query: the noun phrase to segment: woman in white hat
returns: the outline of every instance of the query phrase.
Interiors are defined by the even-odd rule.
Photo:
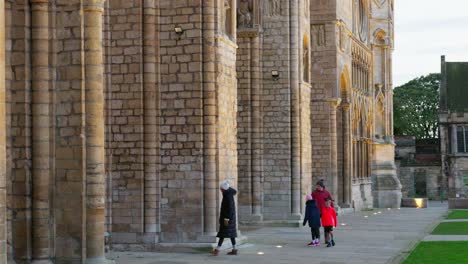
[[[227,254],[230,255],[237,255],[238,253],[236,242],[237,233],[236,214],[236,210],[234,197],[237,193],[236,189],[231,188],[228,181],[224,181],[220,186],[220,190],[223,195],[221,206],[219,221],[220,227],[217,236],[219,240],[217,248],[212,251],[212,255],[218,255],[225,238],[230,238],[232,245],[232,251]]]

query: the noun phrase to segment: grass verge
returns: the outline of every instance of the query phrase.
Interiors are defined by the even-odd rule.
[[[403,264],[453,264],[468,263],[468,241],[443,241],[441,242],[437,241],[431,242],[421,242],[410,255]]]
[[[455,211],[451,211],[447,217],[447,219],[468,219],[468,210],[453,210]]]
[[[441,223],[433,230],[432,235],[468,235],[468,222],[445,222]]]

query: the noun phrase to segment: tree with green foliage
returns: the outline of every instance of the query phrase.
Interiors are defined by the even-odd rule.
[[[433,73],[428,75],[416,78],[394,89],[394,134],[398,136],[414,136],[418,139],[429,139],[438,138],[438,115],[440,74]]]

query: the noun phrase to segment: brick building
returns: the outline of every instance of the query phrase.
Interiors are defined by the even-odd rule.
[[[0,261],[60,263],[104,263],[105,233],[113,249],[150,250],[172,243],[212,243],[217,229],[217,217],[220,200],[219,183],[227,178],[238,190],[239,219],[246,224],[298,223],[304,210],[304,196],[311,191],[316,180],[323,178],[341,207],[398,207],[401,198],[400,185],[395,171],[393,144],[391,59],[393,46],[393,0],[124,0],[0,0],[0,38],[0,81],[0,128],[0,217]]]

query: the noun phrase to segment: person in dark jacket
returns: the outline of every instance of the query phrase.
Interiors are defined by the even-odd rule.
[[[308,246],[319,246],[320,244],[320,229],[321,225],[320,216],[320,211],[318,207],[316,202],[311,195],[307,195],[306,198],[306,210],[304,219],[303,224],[304,227],[308,221],[309,226],[311,229],[312,239],[311,243],[308,244]]]
[[[212,255],[218,255],[225,238],[230,238],[232,245],[232,251],[227,254],[230,255],[237,255],[238,253],[236,242],[237,233],[236,214],[236,210],[234,197],[237,193],[236,189],[231,188],[228,181],[224,181],[220,186],[220,190],[222,193],[223,197],[221,205],[219,221],[220,227],[217,236],[219,240],[217,248],[212,251]]]

